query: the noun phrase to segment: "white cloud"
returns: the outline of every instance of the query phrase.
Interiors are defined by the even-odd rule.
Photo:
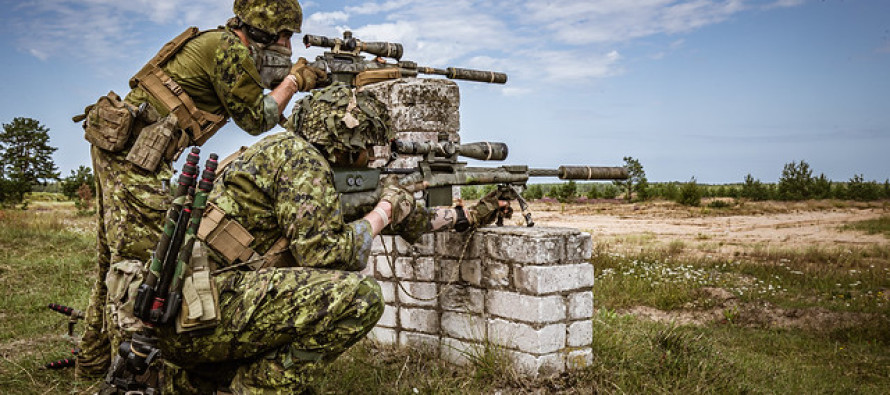
[[[745,8],[742,0],[713,1],[707,0],[678,1],[674,0],[645,0],[635,1],[613,0],[600,0],[580,2],[569,0],[553,0],[546,2],[527,2],[525,7],[526,13],[524,19],[527,24],[537,24],[553,34],[556,39],[577,44],[627,41],[637,38],[658,34],[670,34],[688,32],[707,25],[721,22]]]
[[[774,3],[763,6],[764,9],[785,8],[789,8],[798,6],[804,4],[805,0],[776,0]]]

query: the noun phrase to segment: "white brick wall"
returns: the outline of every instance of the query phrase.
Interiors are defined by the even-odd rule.
[[[517,268],[515,275],[515,285],[521,292],[534,295],[541,295],[562,292],[579,289],[590,289],[593,285],[593,266],[587,263],[551,266],[526,266]]]
[[[584,319],[588,319],[593,316],[594,309],[593,306],[593,291],[587,291],[585,292],[580,292],[569,295],[568,300],[568,318],[571,320]]]
[[[579,321],[572,323],[568,326],[568,331],[566,343],[567,347],[590,347],[592,340],[592,320],[588,319],[583,321]]]
[[[481,316],[472,314],[453,312],[443,312],[441,322],[442,330],[442,334],[448,337],[465,340],[480,341],[484,341],[487,337],[486,319]]]
[[[495,316],[532,323],[549,323],[564,320],[566,315],[566,306],[561,296],[535,296],[525,295],[513,292],[490,290],[486,303],[486,311]]]
[[[505,346],[509,348],[536,354],[544,354],[556,352],[566,346],[566,324],[562,323],[548,325],[538,329],[526,324],[497,319],[491,319],[488,324],[489,339],[496,344]]]
[[[412,330],[432,334],[437,334],[439,330],[439,316],[438,311],[427,309],[402,307],[399,311],[400,324],[402,329]]]

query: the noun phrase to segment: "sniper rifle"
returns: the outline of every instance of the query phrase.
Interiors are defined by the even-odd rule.
[[[384,186],[381,178],[391,174],[396,174],[402,186],[423,185],[425,203],[427,207],[452,205],[452,187],[470,185],[498,185],[499,193],[505,196],[516,196],[528,227],[534,225],[527,203],[520,194],[531,177],[556,177],[562,180],[615,180],[628,178],[627,168],[621,167],[581,166],[560,166],[555,169],[530,168],[525,165],[506,165],[498,167],[470,167],[457,159],[461,156],[486,161],[494,160],[498,161],[505,160],[508,154],[508,147],[505,143],[491,142],[482,142],[459,144],[447,141],[447,135],[442,134],[438,142],[416,142],[393,140],[390,145],[390,159],[383,167],[369,168],[334,168],[334,181],[337,191],[341,193],[342,212],[347,220],[355,219],[372,209],[379,199]],[[401,155],[422,155],[421,159],[414,168],[396,168],[386,167]]]
[[[403,44],[388,42],[364,42],[352,36],[352,32],[344,31],[342,39],[313,35],[304,35],[303,42],[307,47],[317,47],[330,48],[322,56],[318,56],[311,66],[324,70],[328,73],[327,82],[340,82],[353,86],[362,86],[372,83],[401,78],[415,77],[419,74],[441,75],[451,79],[503,84],[508,80],[505,73],[453,67],[448,67],[444,69],[420,66],[414,61],[401,60],[403,53]],[[376,56],[371,60],[366,60],[362,53]],[[395,63],[388,62],[386,58],[393,59]]]

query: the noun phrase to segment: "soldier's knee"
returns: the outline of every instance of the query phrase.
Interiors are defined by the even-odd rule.
[[[367,277],[360,281],[356,295],[355,301],[359,306],[360,313],[362,321],[368,323],[372,328],[381,317],[385,307],[384,299],[380,285],[372,278]]]

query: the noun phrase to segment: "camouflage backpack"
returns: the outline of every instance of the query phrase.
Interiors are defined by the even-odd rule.
[[[287,129],[299,135],[323,150],[330,162],[335,160],[333,153],[336,149],[343,152],[356,152],[374,145],[386,145],[393,137],[388,109],[385,105],[370,93],[354,90],[345,85],[337,83],[328,87],[315,90],[295,103],[293,112],[286,124]]]

